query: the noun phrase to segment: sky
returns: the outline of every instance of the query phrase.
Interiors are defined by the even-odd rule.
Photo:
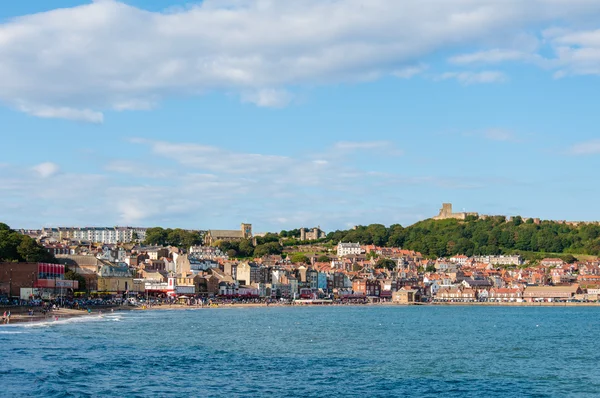
[[[558,220],[600,220],[598,173],[600,166],[600,2],[593,0],[206,0],[202,2],[165,0],[32,0],[2,4],[0,19],[0,220],[17,229],[57,226],[156,226],[193,229],[236,229],[242,221],[252,223],[254,231],[276,231],[318,226],[327,231],[375,223],[409,225],[437,214],[442,202],[452,202],[455,209],[495,215],[518,215]]]

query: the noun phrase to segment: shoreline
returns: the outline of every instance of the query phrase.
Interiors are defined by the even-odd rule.
[[[16,324],[31,323],[40,323],[52,321],[59,321],[74,318],[116,314],[126,311],[166,311],[189,310],[202,310],[236,308],[297,308],[338,307],[346,307],[350,306],[359,307],[398,307],[421,306],[458,306],[465,307],[469,306],[496,307],[600,307],[600,303],[595,302],[587,303],[560,303],[544,302],[534,303],[524,302],[520,303],[514,302],[501,303],[479,302],[470,303],[452,302],[420,303],[400,304],[402,303],[383,302],[385,303],[353,304],[296,304],[292,305],[288,304],[278,304],[254,303],[242,304],[238,303],[234,304],[224,304],[209,306],[194,306],[180,304],[164,305],[159,305],[147,308],[135,307],[115,307],[106,311],[100,310],[96,310],[89,313],[85,310],[65,309],[61,309],[50,312],[45,315],[37,315],[31,316],[25,313],[18,313],[11,315],[10,324],[0,324],[0,327]]]

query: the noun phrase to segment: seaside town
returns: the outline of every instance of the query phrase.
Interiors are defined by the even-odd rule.
[[[318,305],[333,304],[368,304],[537,303],[580,303],[597,302],[600,294],[600,259],[567,262],[559,258],[548,257],[529,264],[521,255],[458,255],[433,259],[411,250],[350,242],[339,242],[335,245],[321,243],[326,234],[319,227],[298,229],[302,246],[285,246],[280,254],[266,254],[250,259],[232,258],[232,250],[226,250],[228,243],[251,242],[254,246],[268,235],[271,241],[284,238],[275,234],[253,234],[251,224],[242,223],[238,230],[192,231],[202,238],[202,243],[185,247],[166,245],[145,245],[149,229],[126,227],[98,228],[49,228],[17,231],[34,239],[57,261],[51,263],[33,262],[0,262],[0,295],[3,305],[36,306],[46,303],[80,309],[91,304],[109,303],[146,308],[153,304],[209,305],[255,303]],[[461,218],[446,213],[445,218]]]

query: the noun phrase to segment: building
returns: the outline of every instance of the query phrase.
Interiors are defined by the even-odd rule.
[[[320,226],[311,229],[303,228],[300,229],[300,240],[304,241],[305,240],[315,240],[322,239],[326,237],[326,233],[320,229]]]
[[[478,263],[497,265],[503,266],[506,265],[523,265],[523,258],[519,255],[493,255],[489,256],[477,256],[473,258]]]
[[[242,285],[249,285],[253,283],[257,283],[260,282],[260,273],[258,265],[255,263],[244,262],[237,265],[236,276],[236,280]]]
[[[540,265],[544,266],[545,267],[562,267],[565,263],[562,259],[558,258],[545,258],[541,260]]]
[[[134,279],[132,273],[127,266],[121,265],[112,265],[105,264],[101,268],[98,274],[97,288],[99,292],[104,292],[112,294],[118,294],[133,291],[134,285]]]
[[[205,234],[204,239],[204,244],[208,246],[214,246],[217,241],[240,241],[244,239],[252,239],[252,225],[250,224],[242,223],[240,230],[210,230]]]
[[[523,293],[522,289],[514,288],[493,288],[489,290],[488,299],[491,301],[518,301],[518,302],[522,301]]]
[[[469,258],[470,257],[468,257],[464,255],[455,255],[449,259],[450,262],[461,265],[465,265]]]
[[[477,299],[476,290],[469,288],[457,287],[459,288],[442,288],[437,292],[436,296],[436,300],[446,301],[461,302],[472,302]]]
[[[337,248],[337,253],[338,257],[341,257],[347,255],[357,255],[362,253],[362,250],[360,246],[360,243],[347,243],[339,242]]]
[[[61,264],[33,263],[0,263],[0,294],[4,296],[17,297],[24,297],[22,291],[28,291],[27,297],[32,296],[42,296],[48,298],[66,294],[68,292],[78,289],[78,281],[65,280],[65,266]]]
[[[222,252],[218,247],[206,246],[191,246],[189,250],[190,257],[194,257],[200,259],[210,259],[223,258],[227,259],[228,258],[227,254]]]
[[[537,301],[546,301],[567,300],[573,298],[577,294],[583,293],[579,286],[579,285],[573,284],[575,285],[563,286],[527,286],[523,294],[523,298],[528,302]]]
[[[413,289],[409,290],[399,289],[401,290],[396,291],[392,293],[392,302],[400,304],[408,304],[418,302],[422,299],[421,298],[418,290]]]
[[[42,229],[42,236],[60,240],[64,239],[73,241],[99,243],[108,244],[125,243],[145,240],[147,228],[131,227],[59,227],[57,228],[46,228]]]
[[[443,203],[442,207],[439,212],[438,216],[433,217],[434,220],[438,220],[453,219],[464,220],[470,216],[478,217],[480,215],[475,212],[463,212],[453,213],[453,205],[450,203]]]

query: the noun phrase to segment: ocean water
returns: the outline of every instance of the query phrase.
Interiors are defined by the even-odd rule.
[[[444,397],[600,397],[600,308],[490,307],[359,307],[231,308],[188,310],[119,312],[101,317],[80,318],[37,325],[25,324],[0,327],[0,397],[255,397],[267,396],[296,397],[391,397],[395,396]]]

